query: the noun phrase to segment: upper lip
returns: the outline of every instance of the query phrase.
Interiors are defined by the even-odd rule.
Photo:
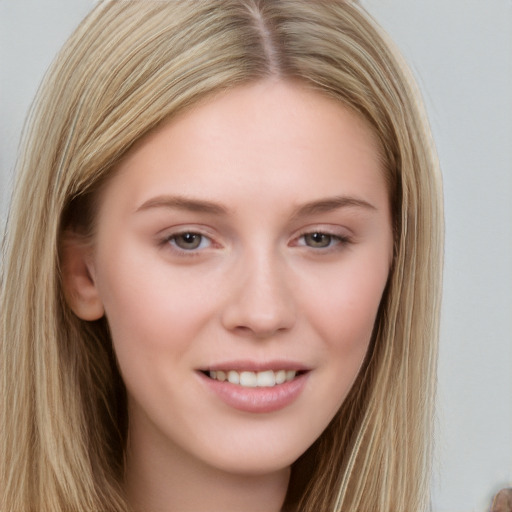
[[[276,371],[282,370],[307,371],[311,369],[304,364],[293,361],[287,360],[257,361],[249,360],[234,360],[225,362],[215,363],[199,369],[202,371],[222,371],[226,370],[259,372],[271,370]]]

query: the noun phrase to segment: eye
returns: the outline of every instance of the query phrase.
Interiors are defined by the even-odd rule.
[[[318,232],[313,232],[315,233],[310,233],[303,235],[304,245],[315,248],[324,248],[329,247],[332,243],[335,237],[329,234]]]
[[[167,239],[167,242],[181,250],[188,251],[192,251],[198,249],[202,249],[208,247],[211,243],[209,238],[201,234],[193,232],[184,232],[182,233],[174,234]]]
[[[300,245],[317,249],[325,249],[330,248],[339,244],[343,244],[348,243],[348,238],[338,235],[318,231],[316,232],[306,233],[302,235],[299,239],[298,245]]]

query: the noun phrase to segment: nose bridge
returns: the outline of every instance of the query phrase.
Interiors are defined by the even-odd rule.
[[[224,324],[226,328],[260,337],[266,337],[291,328],[295,321],[295,305],[289,285],[284,258],[275,248],[260,246],[245,250],[237,263],[237,267],[232,277],[234,284],[223,315]]]

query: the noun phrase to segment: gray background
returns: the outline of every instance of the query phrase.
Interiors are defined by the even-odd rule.
[[[491,494],[501,486],[512,485],[512,0],[361,0],[365,6],[391,35],[410,63],[424,93],[444,176],[446,211],[446,255],[440,367],[440,385],[434,506],[434,512],[466,512],[487,510]],[[16,151],[24,117],[46,67],[74,27],[93,5],[93,0],[0,0],[0,216],[5,219]]]

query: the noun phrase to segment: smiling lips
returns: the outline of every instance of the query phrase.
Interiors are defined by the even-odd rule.
[[[283,368],[276,370],[265,369],[260,371],[243,369],[243,366],[238,365],[240,370],[215,369],[199,372],[202,380],[213,393],[223,402],[230,407],[240,411],[252,413],[269,413],[281,410],[292,404],[301,394],[310,375],[310,371],[302,368],[293,370]]]
[[[256,372],[252,371],[242,371],[230,370],[228,371],[219,370],[215,371],[208,371],[209,378],[222,382],[226,381],[230,383],[250,388],[273,387],[292,380],[296,377],[298,371],[292,370],[277,370],[279,371],[268,370]]]

